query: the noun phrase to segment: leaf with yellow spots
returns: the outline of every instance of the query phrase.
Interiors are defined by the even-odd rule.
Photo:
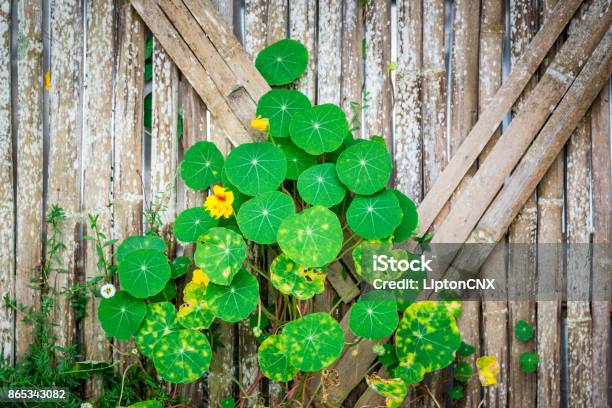
[[[207,304],[205,299],[206,285],[190,282],[185,287],[183,294],[183,299],[185,303],[179,309],[176,320],[180,325],[186,328],[197,330],[208,328],[212,323],[215,316],[214,314]]]
[[[461,316],[462,308],[462,301],[460,295],[456,291],[450,290],[444,290],[440,292],[440,293],[438,298],[441,304],[445,306],[453,316],[457,318]]]
[[[161,338],[156,344],[153,354],[153,359],[158,375],[167,381],[175,383],[188,383],[193,382],[200,378],[208,369],[210,364],[212,353],[210,345],[206,336],[199,331],[186,329],[172,332]]]
[[[181,328],[176,324],[176,310],[173,304],[169,302],[152,303],[147,305],[147,314],[138,331],[135,336],[135,341],[138,348],[143,355],[150,356],[153,352],[156,343],[164,336]]]
[[[351,308],[349,316],[349,326],[351,330],[355,335],[369,339],[379,340],[391,334],[397,326],[399,319],[395,299],[392,294],[382,291],[372,291],[360,297],[360,298]]]
[[[445,306],[433,301],[424,301],[413,304],[406,309],[397,329],[395,344],[399,360],[408,364],[419,363],[425,368],[426,372],[431,372],[445,367],[451,364],[455,358],[455,354],[461,343],[459,332],[454,318]]]
[[[256,308],[259,298],[259,286],[256,278],[244,269],[241,269],[234,277],[229,286],[219,285],[212,283],[207,286],[205,298],[207,305],[214,314],[223,320],[229,322],[237,322],[247,317]]]
[[[422,364],[414,361],[415,353],[411,353],[408,357],[408,362],[404,361],[399,364],[392,370],[394,377],[401,378],[407,385],[420,383],[424,378],[426,371]]]
[[[311,298],[315,295],[324,292],[326,275],[321,268],[310,269],[299,266],[284,254],[280,254],[272,263],[270,267],[270,280],[274,287],[284,294],[293,296],[300,300],[306,300]]]
[[[243,238],[237,233],[225,228],[217,227],[210,229],[203,235],[199,238],[194,256],[195,264],[205,272],[210,279],[211,282],[222,285],[228,285],[234,276],[239,270],[246,256],[247,248]]]
[[[378,394],[386,398],[386,408],[394,408],[399,407],[406,397],[407,389],[406,385],[402,380],[398,378],[384,379],[377,375],[373,374],[366,377],[366,381],[370,388],[374,390]]]
[[[343,235],[341,226],[337,216],[327,208],[320,206],[313,206],[298,213],[285,218],[279,227],[277,238],[279,245],[284,253],[295,262],[307,268],[314,267],[320,267],[332,262],[339,253],[343,244]]]
[[[283,331],[285,338],[291,365],[303,371],[317,371],[330,365],[338,358],[342,351],[344,344],[343,332],[340,326],[336,320],[326,313],[319,312],[310,314],[291,322],[287,323]]]
[[[258,359],[260,367],[264,376],[274,381],[281,382],[286,382],[292,380],[299,371],[298,369],[290,365],[288,354],[287,342],[283,334],[268,336],[259,347],[258,352]]]
[[[499,373],[500,369],[496,356],[482,356],[476,360],[476,364],[479,378],[482,386],[489,386],[497,384],[497,377]]]
[[[102,327],[107,334],[120,340],[128,340],[137,331],[147,312],[147,307],[143,300],[135,298],[123,291],[119,291],[112,297],[107,299],[105,298],[101,300],[98,309],[98,315]]]

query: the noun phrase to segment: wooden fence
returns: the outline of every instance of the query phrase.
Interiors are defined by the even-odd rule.
[[[242,133],[226,134],[224,130],[241,124],[222,115],[213,118],[200,98],[206,83],[190,84],[170,56],[155,39],[150,58],[146,48],[149,31],[128,0],[2,0],[0,10],[0,293],[13,295],[27,306],[37,306],[36,292],[29,286],[45,259],[45,214],[54,203],[67,210],[67,247],[63,253],[67,272],[51,276],[52,287],[58,289],[97,275],[95,248],[82,238],[89,233],[85,214],[100,214],[98,225],[115,239],[143,232],[143,209],[164,198],[163,233],[180,210],[200,204],[204,196],[188,191],[175,176],[183,151],[197,140],[209,139],[227,152]],[[382,135],[395,155],[395,186],[420,204],[468,135],[495,95],[557,5],[583,2],[572,0],[212,0],[225,22],[231,27],[251,59],[266,45],[288,36],[304,43],[310,52],[309,67],[297,87],[316,103],[337,103],[359,122],[361,136]],[[461,406],[476,407],[482,399],[487,407],[608,407],[610,388],[610,301],[565,303],[559,302],[465,302],[459,325],[466,342],[477,345],[476,355],[496,354],[502,366],[499,385],[482,392],[476,381],[469,382]],[[495,239],[511,243],[607,243],[611,242],[610,87],[606,85],[599,94],[562,150],[502,236]],[[248,389],[257,375],[256,342],[247,324],[222,324],[218,332],[225,347],[216,349],[207,383],[184,387],[184,393],[193,397],[195,406],[218,406],[223,397],[239,393],[232,376]],[[434,236],[451,237],[446,215],[459,217],[452,205],[462,191],[470,192],[469,181],[505,134],[512,131],[513,115],[529,104],[529,97],[546,78],[545,69],[588,12],[587,6],[605,4],[600,0],[586,0],[540,66],[499,127],[461,183],[448,203],[430,219]],[[55,319],[59,344],[81,343],[85,359],[112,360],[113,352],[97,321],[95,300],[88,305],[88,317],[78,321],[67,303],[57,305]],[[362,377],[374,358],[350,359],[347,352],[335,367],[341,379],[338,389],[331,389],[331,401],[346,406],[375,406],[382,401],[366,389]],[[0,343],[4,358],[13,361],[23,355],[32,338],[30,326],[3,309],[0,315]],[[503,275],[536,286],[540,259],[535,253],[520,260],[498,249],[481,268],[482,275],[497,273],[491,265],[506,265]],[[537,374],[525,374],[518,369],[518,356],[529,348],[513,336],[514,323],[523,318],[536,327],[536,349],[541,359]],[[590,277],[559,264],[558,274],[565,279],[586,279],[586,286],[602,284],[609,300],[610,269],[602,282],[589,282]],[[279,385],[262,382],[255,391],[268,405],[279,404]],[[329,310],[339,296],[329,283],[327,292],[315,299],[315,309]],[[439,374],[425,380],[440,402],[447,387]],[[371,342],[362,342],[350,352],[370,353]],[[348,301],[335,312],[339,321],[351,305]],[[152,75],[145,75],[146,58],[152,60]],[[421,398],[410,406],[434,406]],[[597,19],[610,14],[608,3]],[[568,88],[561,89],[552,110]],[[147,7],[159,2],[134,1]],[[152,124],[143,125],[150,109]],[[191,250],[177,246],[177,254]]]

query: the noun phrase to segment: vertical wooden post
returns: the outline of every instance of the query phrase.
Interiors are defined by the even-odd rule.
[[[394,142],[395,177],[395,186],[413,200],[418,205],[422,198],[422,158],[423,154],[421,116],[421,95],[423,32],[423,5],[421,0],[405,0],[398,2],[397,19],[397,45],[398,49],[395,96],[396,122]]]
[[[391,60],[391,0],[385,0],[381,1],[368,1],[365,6],[365,90],[367,97],[364,126],[365,132],[365,137],[369,139],[372,135],[379,135],[384,138],[391,153],[393,149],[393,137],[391,125],[392,119],[392,91],[389,67]]]
[[[490,103],[495,103],[493,98],[502,82],[504,23],[504,3],[497,0],[484,0],[482,4],[480,23],[480,59],[479,82],[479,110],[481,114]],[[505,407],[507,403],[508,334],[507,327],[508,311],[507,302],[503,299],[499,299],[502,292],[499,288],[495,299],[483,299],[482,305],[483,349],[482,354],[496,356],[500,366],[500,376],[497,386],[484,388],[484,396],[487,407]],[[502,240],[481,268],[481,274],[483,278],[495,278],[497,283],[503,287],[507,281],[506,258],[506,245]],[[501,129],[497,129],[488,146],[494,145],[501,134]],[[490,148],[485,148],[478,161],[485,160]]]
[[[17,156],[16,201],[16,243],[15,290],[16,298],[26,306],[35,306],[39,303],[38,292],[30,287],[32,278],[39,274],[42,262],[43,200],[43,133],[42,100],[43,89],[42,54],[43,47],[42,34],[43,11],[41,2],[34,0],[23,0],[18,3],[17,11],[18,19],[18,37],[25,39],[25,45],[17,62],[17,68],[19,80],[17,86],[17,107],[18,123],[16,143]],[[15,342],[16,346],[16,360],[22,356],[32,342],[33,336],[31,324],[23,322],[20,316],[16,316]]]
[[[91,2],[87,10],[86,23],[86,65],[84,69],[85,87],[83,97],[83,163],[87,163],[83,168],[83,234],[92,236],[96,233],[89,228],[87,214],[99,216],[97,226],[110,240],[112,220],[111,198],[113,127],[113,65],[115,54],[115,45],[113,29],[115,13],[113,0]],[[97,312],[100,298],[92,297],[87,306],[87,315],[83,321],[83,349],[86,360],[108,361],[112,355],[106,335],[99,324]],[[98,268],[98,259],[95,241],[83,241],[83,251],[84,279],[89,280],[101,274]],[[100,396],[102,380],[98,378],[92,384],[91,391],[94,397]],[[108,249],[104,252],[108,255]]]
[[[66,211],[66,219],[63,226],[65,247],[62,256],[64,272],[51,274],[49,284],[56,292],[54,313],[55,333],[58,345],[63,346],[69,345],[75,332],[75,317],[68,298],[58,293],[75,283],[76,270],[82,266],[78,264],[81,227],[81,196],[80,192],[82,140],[82,132],[83,36],[83,13],[82,2],[75,0],[61,1],[57,0],[50,3],[51,13],[51,83],[49,109],[49,144],[48,187],[46,201],[48,209],[57,204]]]
[[[342,6],[340,0],[329,0],[331,1],[319,2],[318,22],[318,38],[319,38],[317,51],[318,85],[318,104],[331,103],[336,104],[340,104],[342,65],[338,62],[342,60],[341,38],[342,30]],[[311,53],[310,58],[316,57]]]
[[[362,67],[363,57],[363,17],[364,8],[359,0],[343,0],[342,50],[342,68],[341,105],[350,120],[354,112],[351,107],[351,103],[361,104],[362,100],[363,78],[363,71]],[[361,121],[361,117],[357,117],[358,120]]]
[[[309,53],[309,58],[306,71],[302,77],[298,80],[297,89],[304,93],[313,102],[316,96],[316,56],[317,44],[316,40],[317,36],[316,29],[316,15],[317,11],[316,6],[316,0],[295,0],[291,2],[289,21],[290,23],[289,37],[301,42],[307,49]]]
[[[0,240],[3,244],[0,248],[0,293],[6,294],[11,298],[15,296],[14,256],[15,234],[14,202],[13,153],[12,133],[11,68],[11,48],[10,43],[12,22],[11,21],[11,8],[2,6],[0,10]],[[0,313],[0,357],[12,364],[14,355],[13,345],[14,337],[14,312],[8,308],[4,308]]]

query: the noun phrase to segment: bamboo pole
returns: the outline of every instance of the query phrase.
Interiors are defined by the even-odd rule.
[[[317,25],[316,21],[317,9],[315,0],[295,0],[291,2],[289,21],[289,37],[301,42],[307,49],[309,53],[309,59],[306,71],[297,83],[297,89],[306,95],[311,101],[315,101],[317,88],[316,79],[316,56],[317,48],[316,35]]]
[[[110,240],[112,220],[111,198],[113,127],[113,67],[116,44],[113,31],[115,15],[114,1],[108,0],[94,3],[87,8],[86,25],[86,64],[84,68],[84,75],[87,85],[83,93],[83,164],[83,186],[82,190],[83,214],[98,216],[97,226]],[[83,348],[86,360],[107,361],[111,358],[111,349],[106,334],[99,324],[97,310],[101,299],[93,296],[87,305],[87,315],[83,321]],[[90,280],[102,274],[98,269],[98,255],[95,241],[83,241],[83,260],[85,280]],[[94,398],[101,394],[101,380],[92,382],[90,390]],[[90,229],[86,218],[83,227],[84,235],[94,236],[95,232]],[[107,247],[103,253],[108,257],[110,251]]]
[[[15,220],[14,181],[13,172],[14,168],[13,155],[11,102],[11,49],[10,45],[11,21],[10,9],[2,8],[0,12],[0,240],[3,244],[0,250],[0,292],[6,294],[11,298],[15,296],[15,264],[14,260],[15,230]],[[14,361],[14,351],[13,347],[15,316],[12,310],[6,308],[0,312],[0,357],[11,365]]]
[[[550,48],[564,28],[580,4],[582,0],[567,0],[559,3],[551,14],[550,23],[544,26],[538,33],[517,65],[495,96],[496,103],[489,105],[455,154],[455,158],[445,169],[439,178],[435,175],[436,183],[424,199],[419,209],[420,233],[425,233],[445,206],[447,201],[477,158],[501,122],[504,116],[529,81]],[[424,83],[424,101],[428,100]],[[423,119],[425,128],[427,118],[424,112]],[[444,10],[441,3],[435,10]],[[429,31],[425,25],[425,34]],[[425,44],[430,44],[425,37]],[[427,62],[423,63],[427,70]],[[427,147],[427,140],[423,143]],[[441,11],[437,11],[438,17]],[[424,62],[427,56],[425,52]]]
[[[43,111],[42,103],[43,83],[41,76],[43,47],[42,28],[42,4],[38,1],[23,0],[17,9],[18,23],[17,31],[19,38],[27,39],[21,57],[17,62],[17,70],[19,78],[17,85],[17,107],[18,123],[16,143],[16,164],[17,168],[16,187],[16,239],[15,296],[26,307],[35,307],[39,304],[38,291],[31,287],[32,279],[39,274],[42,263],[43,199]],[[16,360],[23,356],[33,339],[32,325],[22,320],[22,316],[16,316],[15,327],[15,356]]]
[[[576,77],[581,65],[599,42],[612,19],[612,13],[606,0],[595,1],[587,11],[587,15],[563,46],[554,61],[533,91],[532,95],[526,102],[524,108],[511,123],[507,131],[508,136],[499,140],[470,183],[459,198],[460,205],[454,206],[438,230],[432,242],[460,243],[464,242],[488,206],[504,183],[505,178],[516,165],[542,125],[550,114],[551,106],[556,105]]]

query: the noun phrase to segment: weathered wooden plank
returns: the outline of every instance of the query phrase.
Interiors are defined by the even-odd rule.
[[[551,106],[557,104],[576,76],[583,62],[598,44],[612,20],[612,13],[606,0],[597,1],[588,9],[586,17],[563,46],[527,101],[523,109],[511,123],[506,133],[508,137],[501,138],[480,167],[470,183],[459,197],[460,205],[454,206],[438,230],[432,242],[448,242],[457,243],[464,242],[488,206],[504,183],[505,178],[516,165],[538,131],[550,114]]]
[[[596,407],[604,407],[609,406],[608,391],[609,380],[610,352],[609,338],[610,334],[610,299],[612,291],[610,284],[610,272],[611,268],[610,247],[612,240],[612,228],[611,211],[612,191],[611,168],[610,113],[609,84],[603,88],[591,109],[591,150],[593,213],[593,272],[593,301],[592,306],[593,360],[592,364],[593,396],[592,404]]]
[[[18,3],[17,11],[18,19],[18,36],[23,39],[17,63],[18,80],[17,87],[17,107],[18,123],[16,143],[16,164],[17,168],[16,187],[16,237],[15,296],[26,306],[34,306],[38,304],[38,292],[30,287],[32,280],[40,271],[42,261],[43,163],[43,130],[42,103],[43,83],[41,78],[43,46],[42,31],[42,4],[37,1],[24,1]],[[31,343],[33,336],[31,325],[17,317],[15,337],[16,359],[21,358]]]
[[[143,131],[145,40],[145,26],[128,0],[122,0],[117,6],[118,17],[116,47],[118,51],[115,62],[116,70],[114,86],[114,117],[113,132],[114,136],[113,155],[113,229],[112,238],[121,240],[130,235],[142,235],[143,195],[142,178],[144,174],[142,155]],[[119,351],[129,353],[134,346],[134,342],[119,342],[115,345]],[[125,357],[116,351],[112,356],[115,361],[124,360],[120,367],[126,367]]]
[[[446,204],[452,193],[459,184],[478,156],[502,121],[504,116],[518,97],[536,70],[550,48],[554,43],[580,4],[582,0],[570,0],[559,3],[552,13],[549,22],[539,31],[520,61],[496,94],[494,104],[489,105],[455,154],[455,158],[445,169],[439,178],[434,177],[437,181],[419,208],[420,232],[424,233],[429,228]],[[435,14],[443,20],[443,1],[435,7]],[[424,159],[426,163],[429,159],[426,133],[424,133]],[[426,115],[426,107],[424,103],[423,112],[423,125],[426,130],[429,113]],[[424,65],[427,70],[428,48],[427,46],[424,50]],[[425,104],[428,100],[426,84],[424,80],[424,88],[423,98]],[[425,18],[424,32],[428,34],[427,23],[427,18]],[[443,124],[436,115],[431,118]],[[425,17],[428,13],[429,8],[425,7]],[[424,43],[431,44],[428,40],[425,36]],[[443,32],[441,40],[443,45]],[[442,66],[444,60],[441,56]]]
[[[15,219],[14,215],[15,207],[14,194],[12,125],[11,76],[11,49],[10,45],[11,21],[11,12],[9,4],[5,2],[0,8],[0,161],[0,240],[3,244],[0,250],[0,293],[4,293],[11,297],[15,297],[15,260],[14,256],[15,234]],[[13,344],[14,338],[14,321],[15,317],[13,311],[5,307],[0,313],[0,347],[1,353],[0,357],[12,364],[14,355]]]
[[[82,196],[83,214],[98,216],[97,227],[110,239],[112,221],[111,198],[113,127],[113,67],[116,43],[113,32],[115,13],[113,0],[92,2],[87,9],[86,22],[86,64],[84,68],[83,113],[82,161],[88,164],[83,167]],[[83,321],[83,348],[86,360],[107,361],[111,358],[111,349],[105,333],[100,325],[97,312],[100,299],[93,296],[87,305],[87,316]],[[83,241],[83,260],[85,280],[89,280],[104,273],[98,270],[98,257],[95,241]],[[92,396],[97,397],[102,391],[100,378],[96,378],[91,385]],[[91,230],[85,221],[83,226],[84,234],[94,237],[95,231]],[[108,256],[110,247],[103,252]]]
[[[518,340],[513,334],[513,329],[519,320],[523,320],[535,326],[535,303],[527,295],[536,286],[536,258],[537,230],[538,218],[535,192],[529,198],[509,228],[508,235],[509,252],[508,257],[508,276],[512,277],[512,289],[509,294],[509,352],[508,401],[509,407],[516,407],[533,406],[536,402],[536,375],[527,375],[520,369],[519,358],[522,353],[535,351],[530,344]],[[509,7],[510,19],[510,67],[516,66],[536,32],[538,21],[538,15],[537,4],[531,0],[511,0]],[[513,111],[520,112],[527,97],[531,94],[535,81],[533,80],[526,87],[521,96],[513,107]]]
[[[313,102],[316,96],[316,59],[313,54],[316,52],[316,31],[317,27],[316,22],[316,17],[317,11],[316,4],[316,0],[293,0],[289,9],[289,37],[301,42],[306,47],[309,52],[309,59],[306,71],[302,77],[298,80],[297,89],[304,93]]]
[[[363,55],[363,17],[364,8],[362,2],[358,0],[343,0],[342,48],[342,68],[341,105],[350,120],[354,114],[361,115],[352,111],[351,102],[360,106],[362,101],[363,77],[362,61]],[[349,124],[353,128],[360,124],[361,120],[360,116],[354,117],[360,122]]]
[[[341,79],[342,65],[337,62],[342,60],[341,38],[342,32],[342,6],[340,0],[331,0],[324,2],[319,2],[318,19],[318,45],[317,49],[318,87],[318,104],[331,103],[336,104],[340,104],[341,88]]]
[[[365,92],[368,98],[367,106],[365,110],[365,119],[364,123],[365,137],[369,138],[374,135],[379,135],[384,138],[391,152],[393,148],[393,142],[391,125],[392,117],[392,91],[389,67],[391,60],[391,35],[390,31],[391,25],[391,0],[367,2],[365,6]]]
[[[394,140],[395,184],[396,188],[408,196],[418,205],[422,198],[422,157],[423,153],[421,119],[421,97],[423,26],[423,6],[421,0],[406,0],[397,2],[397,30],[398,44],[395,98],[395,135]]]
[[[54,1],[50,3],[51,50],[51,88],[49,92],[49,150],[48,185],[46,201],[48,210],[52,205],[58,205],[66,211],[66,219],[63,226],[65,248],[62,254],[63,265],[65,272],[50,274],[50,285],[58,293],[75,283],[80,242],[81,202],[80,188],[81,164],[82,109],[81,105],[83,73],[83,10],[81,1]],[[75,332],[75,315],[66,296],[58,295],[55,299],[54,315],[55,331],[58,346],[70,345]]]

